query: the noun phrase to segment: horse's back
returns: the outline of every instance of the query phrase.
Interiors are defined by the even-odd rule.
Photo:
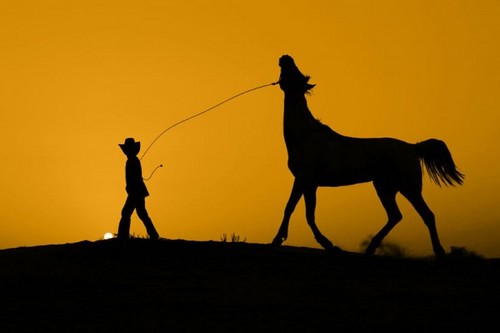
[[[405,178],[418,176],[421,179],[421,170],[419,160],[413,145],[398,139],[390,138],[363,138],[341,137],[326,142],[319,157],[318,170],[319,185],[324,186],[339,186],[348,185],[382,179],[401,183]]]

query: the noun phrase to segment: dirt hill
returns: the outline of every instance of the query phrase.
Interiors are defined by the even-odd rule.
[[[354,253],[333,254],[317,249],[290,247],[277,248],[259,244],[160,240],[155,242],[144,239],[133,239],[125,245],[114,240],[0,250],[0,331],[5,332],[235,332],[359,332],[395,331],[406,332],[439,331],[486,331],[488,327],[497,327],[500,307],[500,261],[496,259],[454,258],[441,262],[430,259],[405,259],[390,257],[367,257]]]

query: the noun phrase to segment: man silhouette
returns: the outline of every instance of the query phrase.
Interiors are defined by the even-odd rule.
[[[128,194],[127,198],[122,210],[118,230],[118,239],[128,239],[132,213],[136,210],[137,214],[144,224],[150,239],[155,240],[159,238],[159,236],[149,216],[145,206],[145,199],[149,194],[143,179],[142,176],[142,169],[140,161],[137,155],[140,150],[140,142],[135,142],[134,138],[127,138],[124,143],[119,145],[122,150],[127,157],[126,168],[125,166],[126,182],[126,190]]]

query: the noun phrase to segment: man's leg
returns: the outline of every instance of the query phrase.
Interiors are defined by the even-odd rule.
[[[147,211],[145,207],[145,199],[146,198],[142,197],[136,199],[136,210],[139,217],[141,219],[145,226],[148,234],[150,238],[151,239],[155,240],[159,238],[159,235],[154,226],[150,217],[149,216]]]
[[[121,219],[119,223],[118,231],[118,235],[117,238],[120,239],[128,239],[129,237],[129,233],[131,220],[131,216],[135,208],[135,203],[133,199],[129,196],[128,196],[126,201],[122,209],[121,215]]]

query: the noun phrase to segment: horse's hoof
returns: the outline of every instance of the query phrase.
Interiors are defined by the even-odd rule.
[[[272,246],[277,247],[281,246],[284,241],[282,238],[278,237],[274,238],[274,239],[271,244]]]
[[[375,253],[375,249],[373,249],[369,247],[365,250],[365,253],[364,251],[365,256],[373,256]]]
[[[335,254],[341,254],[345,252],[340,248],[341,247],[335,246],[332,245],[331,247],[324,249],[329,253],[333,254],[337,255]]]
[[[335,247],[332,242],[327,239],[326,237],[322,236],[321,237],[317,237],[316,240],[325,250],[330,251]]]
[[[446,253],[444,249],[440,246],[436,248],[435,247],[434,251],[436,258],[439,260],[446,258]]]
[[[442,262],[446,261],[448,257],[447,258],[447,254],[443,251],[444,252],[436,252],[435,255],[437,261]]]

